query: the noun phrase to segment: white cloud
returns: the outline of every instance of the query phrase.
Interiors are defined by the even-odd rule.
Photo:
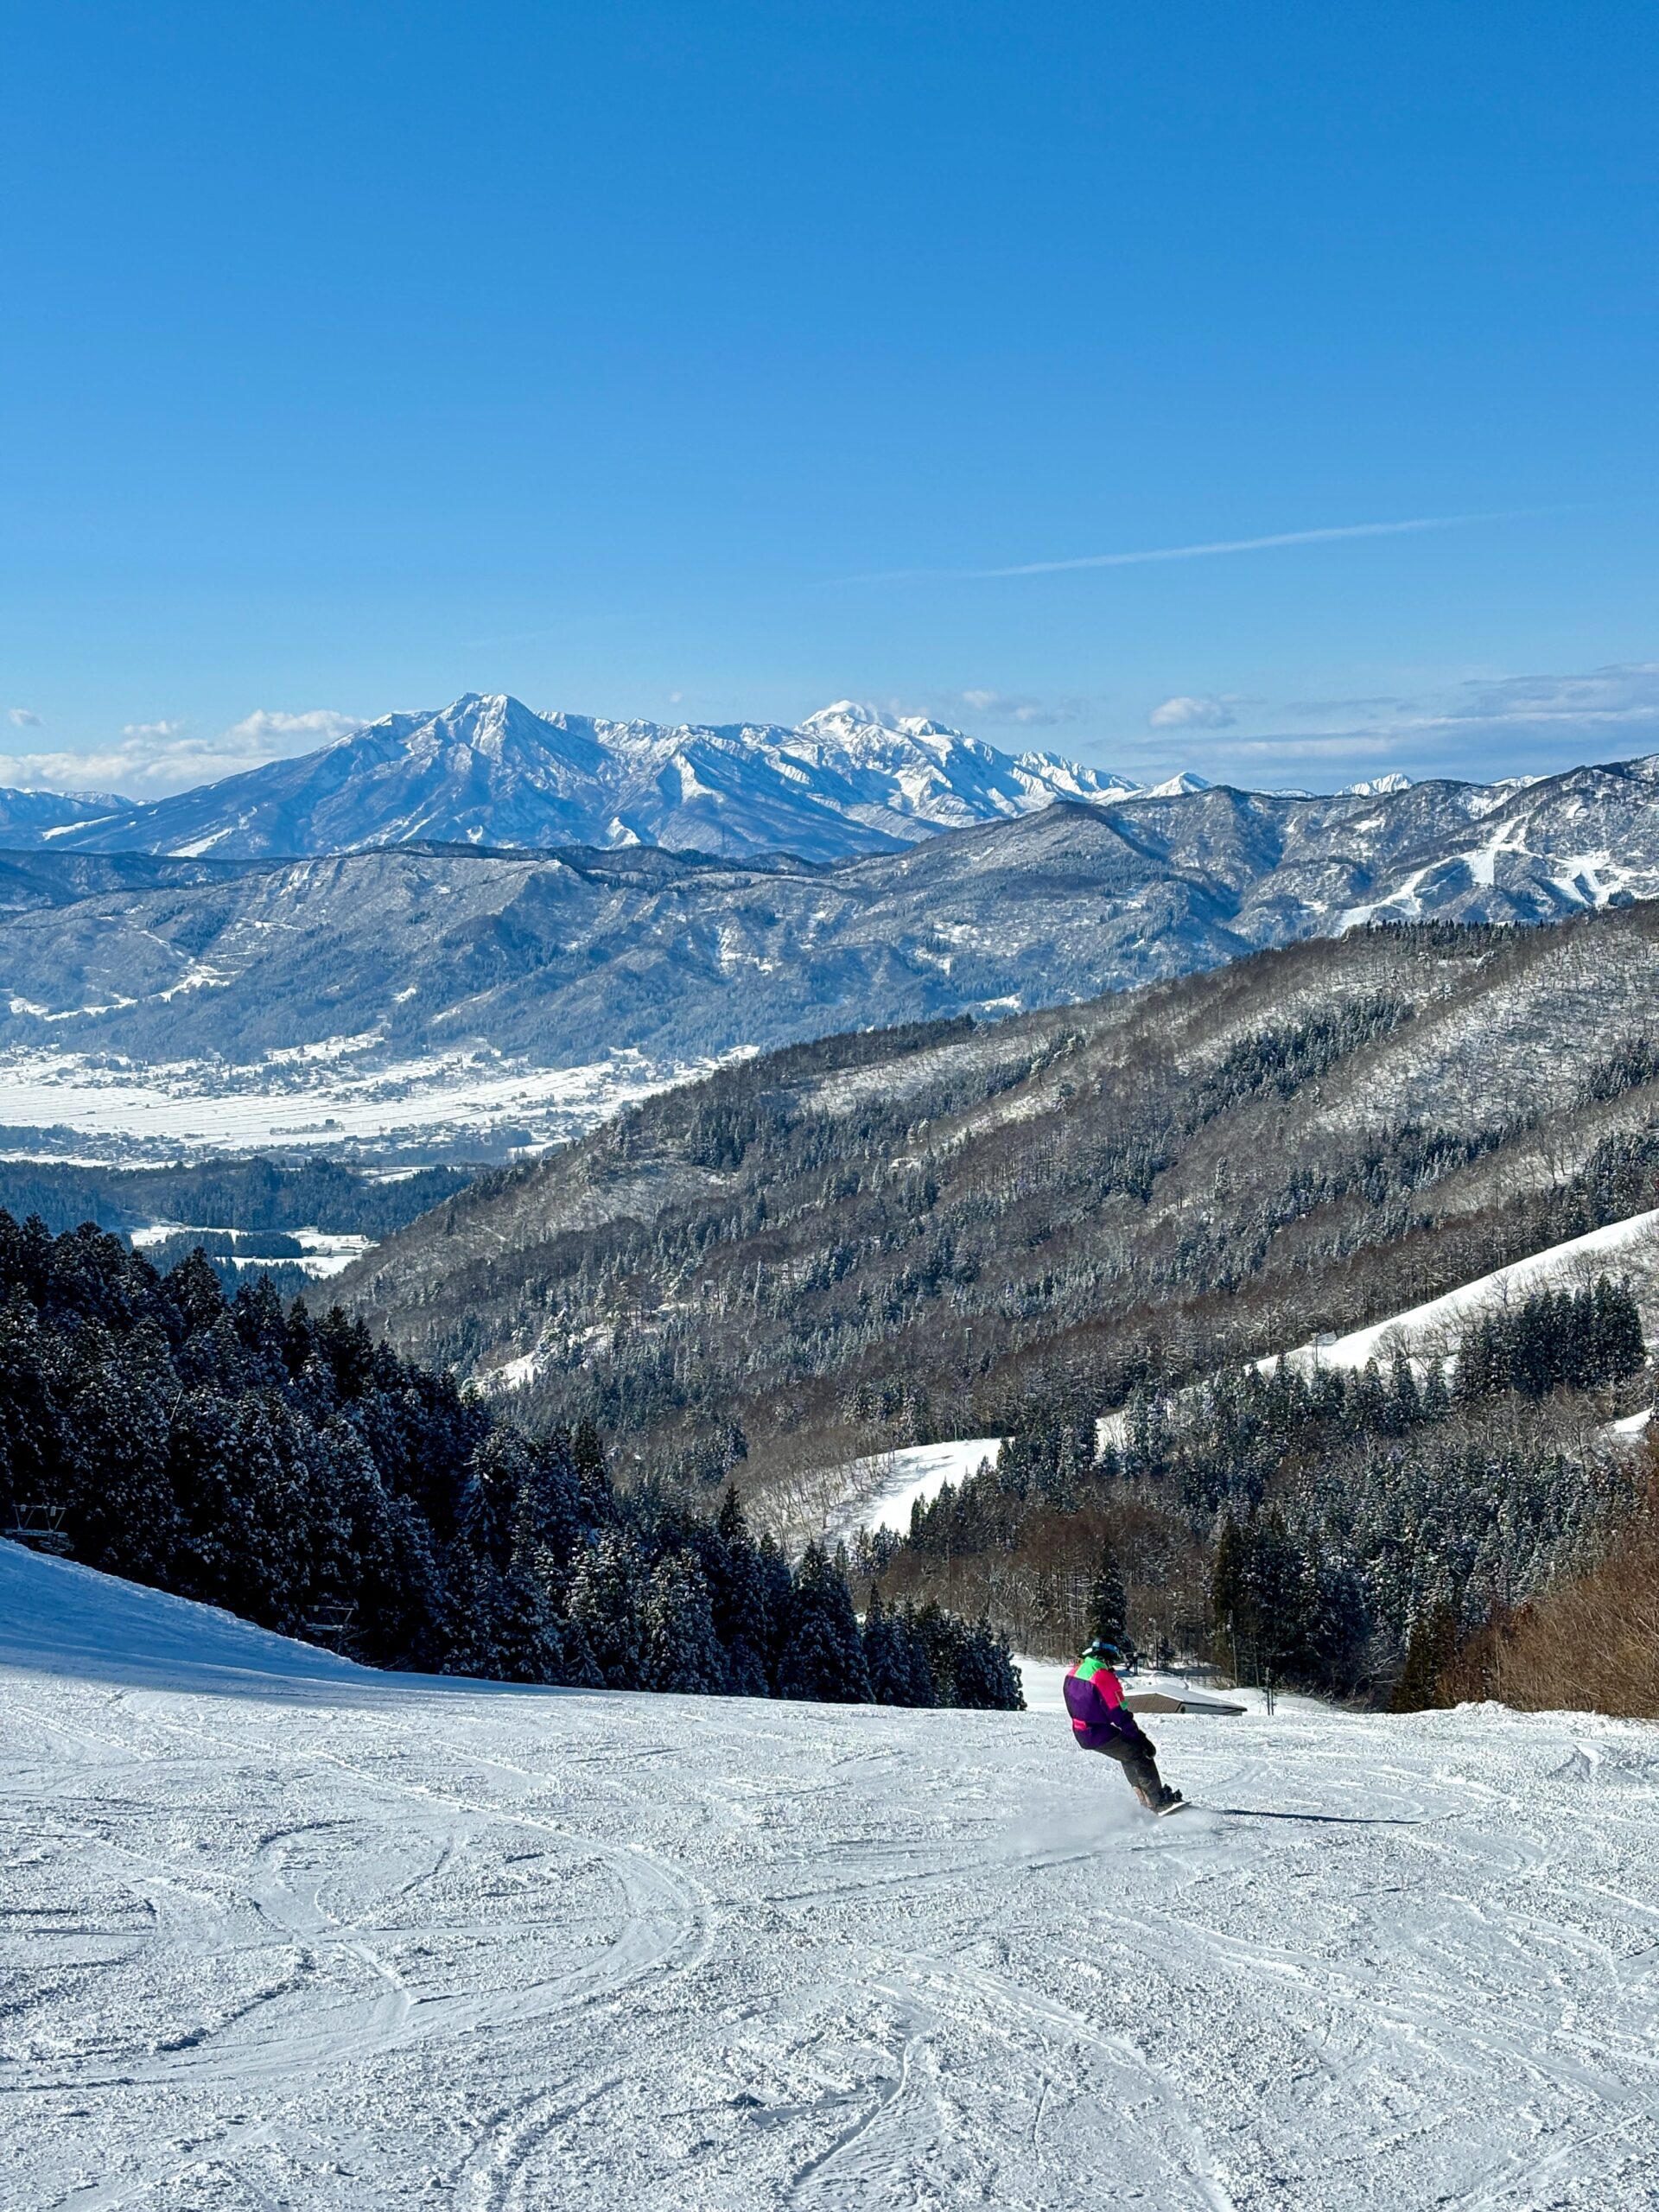
[[[1231,760],[1247,774],[1259,773],[1263,765],[1331,761],[1369,771],[1395,761],[1418,779],[1440,775],[1484,781],[1516,774],[1552,773],[1575,765],[1605,762],[1659,752],[1659,662],[1610,664],[1585,672],[1471,678],[1438,694],[1294,702],[1279,711],[1287,715],[1329,716],[1325,728],[1298,731],[1261,729],[1217,738],[1205,749],[1211,760]]]
[[[253,767],[269,760],[319,749],[359,726],[358,719],[334,710],[319,709],[296,712],[259,709],[214,735],[196,735],[184,720],[162,719],[124,725],[119,741],[86,752],[55,752],[0,756],[0,784],[19,786],[120,792],[142,800],[156,798]]]
[[[915,580],[982,581],[1182,562],[1352,540],[1389,537],[1445,531],[1575,510],[1559,507],[1433,516],[1316,527],[1224,540],[1214,540],[1041,560],[974,569],[898,569],[842,578],[843,584],[864,584]]]
[[[1149,727],[1154,729],[1192,728],[1219,729],[1233,727],[1237,719],[1229,701],[1215,696],[1171,696],[1152,709],[1147,718]]]
[[[40,727],[41,716],[27,709],[20,706],[13,706],[9,710],[9,719],[15,727],[22,728]]]
[[[948,694],[933,702],[933,710],[948,715],[965,710],[983,720],[1027,728],[1062,726],[1080,720],[1087,709],[1087,702],[1066,697],[1045,699],[1027,695],[1011,695],[982,687]]]

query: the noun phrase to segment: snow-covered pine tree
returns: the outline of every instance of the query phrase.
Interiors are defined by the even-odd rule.
[[[983,1619],[963,1637],[956,1667],[955,1702],[961,1707],[978,1709],[1023,1710],[1025,1702],[1018,1669],[1014,1665],[1007,1636]]]
[[[653,1690],[714,1694],[727,1688],[726,1658],[716,1635],[708,1582],[696,1557],[687,1549],[664,1555],[652,1570],[644,1601],[642,1682]]]
[[[638,1688],[643,1659],[643,1610],[647,1573],[644,1560],[634,1540],[620,1529],[606,1529],[577,1564],[571,1581],[568,1610],[570,1619],[579,1626],[606,1687]]]
[[[1126,1636],[1128,1617],[1126,1595],[1115,1548],[1109,1536],[1102,1540],[1088,1596],[1086,1628],[1090,1640],[1098,1638],[1121,1646]]]
[[[927,1707],[937,1701],[925,1648],[916,1632],[909,1608],[884,1607],[879,1592],[873,1592],[863,1626],[863,1649],[873,1695],[877,1702],[895,1707]]]
[[[779,1666],[779,1691],[784,1697],[837,1702],[869,1701],[871,1688],[851,1596],[845,1579],[819,1544],[809,1544],[796,1572],[787,1622],[786,1638]]]

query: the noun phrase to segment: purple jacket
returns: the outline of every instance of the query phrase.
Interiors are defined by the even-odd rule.
[[[1136,1741],[1141,1733],[1135,1716],[1124,1704],[1119,1679],[1103,1659],[1084,1656],[1069,1671],[1064,1682],[1064,1697],[1077,1741],[1081,1748],[1096,1749],[1111,1741]]]

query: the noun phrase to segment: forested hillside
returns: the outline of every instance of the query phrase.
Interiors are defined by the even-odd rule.
[[[842,1037],[787,1050],[651,1101],[539,1164],[488,1175],[401,1233],[341,1281],[347,1301],[410,1352],[483,1374],[518,1358],[535,1412],[601,1421],[654,1461],[717,1417],[762,1443],[996,1433],[1030,1397],[1067,1389],[1090,1415],[1122,1402],[1137,1383],[1159,1386],[1393,1313],[1529,1251],[1659,1200],[1659,916],[1643,906],[1544,931],[1393,926],[1286,950],[1178,982],[981,1028],[966,1021]]]
[[[1388,1588],[1361,1562],[1368,1594],[1321,1678],[1373,1684],[1399,1671],[1414,1622],[1427,1605],[1454,1603],[1461,1619],[1547,1577],[1617,1499],[1583,1433],[1623,1402],[1634,1308],[1621,1353],[1535,1395],[1517,1387],[1376,1419],[1369,1404],[1222,1406],[1216,1433],[1174,1452],[1234,1468],[1224,1483],[1166,1463],[1158,1408],[1261,1356],[1382,1318],[1569,1236],[1659,1204],[1659,916],[1638,907],[1546,931],[1393,926],[1266,955],[1203,976],[982,1030],[964,1021],[799,1046],[651,1102],[539,1166],[486,1178],[391,1241],[346,1279],[356,1307],[410,1352],[514,1382],[532,1421],[594,1421],[613,1433],[630,1470],[708,1491],[734,1474],[762,1511],[807,1470],[929,1436],[1012,1434],[1062,1485],[1039,1500],[1065,1524],[938,1535],[939,1572],[921,1566],[928,1539],[893,1570],[901,1586],[983,1603],[1022,1635],[1071,1633],[1103,1535],[1129,1546],[1126,1573],[1144,1620],[1209,1618],[1221,1523],[1288,1507],[1289,1461],[1315,1465],[1323,1503],[1307,1506],[1296,1573],[1317,1582],[1326,1536],[1344,1514],[1359,1545],[1409,1543]],[[1098,1414],[1127,1406],[1149,1448],[1081,1498]],[[1376,1452],[1410,1469],[1377,1504]],[[1446,1501],[1481,1487],[1480,1465],[1490,1506],[1449,1518]]]
[[[1020,1693],[1005,1643],[924,1604],[859,1624],[839,1565],[816,1548],[791,1565],[769,1540],[752,1537],[734,1494],[717,1515],[688,1512],[647,1484],[618,1496],[592,1426],[552,1429],[533,1440],[459,1392],[450,1376],[404,1361],[337,1311],[317,1319],[260,1285],[227,1299],[200,1254],[163,1275],[115,1238],[90,1228],[60,1237],[0,1212],[0,1532],[178,1594],[219,1605],[266,1627],[333,1643],[376,1664],[525,1681],[910,1704],[1018,1705]]]

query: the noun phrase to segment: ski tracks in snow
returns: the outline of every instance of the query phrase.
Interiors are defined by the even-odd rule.
[[[1478,1708],[1395,1721],[1287,1707],[1277,1718],[1160,1722],[1164,1762],[1201,1809],[1156,1827],[1138,1820],[1115,1771],[1075,1755],[1057,1719],[521,1692],[376,1677],[231,1687],[181,1666],[175,1686],[0,1673],[0,2199],[22,2207],[162,2212],[453,2206],[467,2212],[931,2212],[988,2201],[1005,2212],[1135,2203],[1162,2212],[1649,2207],[1659,2196],[1659,1730]]]

